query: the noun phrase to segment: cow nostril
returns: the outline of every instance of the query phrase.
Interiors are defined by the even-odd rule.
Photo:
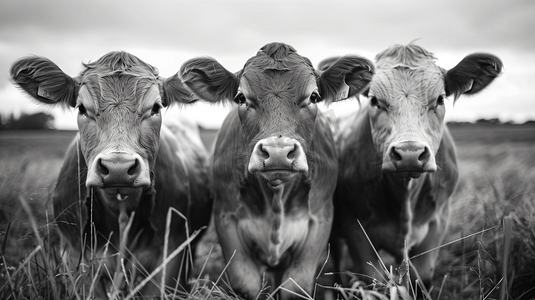
[[[258,151],[259,149],[258,153],[262,159],[266,160],[267,159],[270,157],[269,152],[265,149],[263,144],[259,144]]]
[[[103,175],[108,175],[109,173],[108,167],[107,169],[102,162],[103,161],[99,158],[97,162],[98,171]]]
[[[402,156],[398,153],[396,147],[392,147],[390,154],[392,159],[392,160],[396,161],[400,161],[402,160]]]
[[[133,175],[137,175],[135,174],[139,173],[140,167],[140,163],[139,165],[138,159],[135,159],[133,165],[128,169],[127,174],[132,176]]]
[[[287,156],[288,159],[294,159],[297,154],[296,149],[297,148],[294,144],[293,147],[288,153]]]
[[[428,161],[430,157],[430,155],[429,151],[427,147],[424,147],[423,152],[419,155],[418,160],[422,162]]]

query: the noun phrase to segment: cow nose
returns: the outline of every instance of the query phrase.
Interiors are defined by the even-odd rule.
[[[405,141],[403,142],[395,143],[391,145],[388,151],[388,157],[390,161],[389,165],[393,166],[393,169],[387,171],[397,171],[432,172],[436,171],[436,166],[434,156],[431,152],[428,146],[422,143],[413,141]]]
[[[143,173],[146,173],[143,161],[139,155],[123,152],[110,152],[112,153],[98,154],[94,161],[92,170],[88,171],[87,185],[102,186],[112,185],[119,186],[138,186],[146,188],[150,185],[150,178]]]
[[[305,153],[300,143],[295,139],[283,137],[270,137],[272,138],[262,139],[256,143],[252,153],[248,168],[251,173],[259,171],[280,170],[289,170],[299,172],[308,172],[308,166]]]
[[[136,176],[140,174],[140,170],[141,170],[139,162],[137,158],[132,156],[120,155],[114,155],[112,156],[102,157],[97,160],[97,169],[103,177],[107,180],[114,182],[129,181]]]

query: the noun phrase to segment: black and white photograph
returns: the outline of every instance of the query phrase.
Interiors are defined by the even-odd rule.
[[[0,2],[0,299],[140,299],[257,300],[272,299],[365,300],[535,299],[535,100],[532,89],[535,82],[535,2],[526,0],[351,1],[213,0],[189,1],[110,1],[23,0]]]

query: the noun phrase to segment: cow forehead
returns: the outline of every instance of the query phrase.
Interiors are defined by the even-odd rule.
[[[311,84],[314,83],[316,78],[314,69],[311,62],[307,58],[300,55],[290,46],[280,43],[273,43],[265,46],[253,57],[247,61],[241,73],[240,84],[251,93],[259,95],[268,92],[290,91],[298,93],[306,91]]]
[[[440,69],[427,67],[419,68],[395,67],[396,68],[378,70],[374,78],[370,88],[370,95],[388,101],[390,105],[394,105],[396,101],[400,101],[400,99],[409,98],[417,99],[424,104],[435,99],[440,95],[444,93],[444,76]]]
[[[145,77],[154,79],[158,79],[158,70],[154,67],[150,65],[133,55],[123,51],[116,52],[111,52],[103,56],[94,62],[84,64],[85,68],[81,75],[82,78],[88,76],[97,75],[102,77],[117,74],[128,74],[136,76]]]
[[[408,67],[409,68],[420,68],[426,66],[434,66],[435,64],[436,58],[434,54],[419,46],[414,44],[410,44],[405,46],[399,45],[395,45],[378,54],[376,57],[376,69],[389,69],[399,65]]]
[[[282,71],[287,70],[291,70],[297,67],[302,66],[310,69],[314,69],[309,59],[298,54],[294,48],[288,45],[281,43],[270,43],[261,48],[256,55],[248,60],[245,65],[244,69],[250,68],[264,70],[278,70]]]
[[[81,85],[87,86],[91,91],[95,92],[94,95],[101,95],[105,98],[111,94],[121,93],[143,95],[142,91],[147,89],[152,85],[158,83],[159,78],[157,69],[146,63],[133,55],[123,51],[111,52],[103,56],[94,62],[84,64],[84,69],[78,79]]]
[[[101,112],[107,111],[111,107],[123,106],[133,113],[148,106],[152,106],[154,102],[160,97],[158,83],[152,79],[129,74],[115,73],[117,74],[102,76],[87,76],[83,84],[82,89],[87,89],[92,99],[83,99],[84,102],[91,101],[97,110]],[[79,93],[80,96],[87,94],[85,93]]]
[[[307,70],[297,69],[285,71],[268,71],[255,69],[257,70],[247,70],[240,79],[240,90],[246,94],[253,95],[259,100],[269,95],[275,96],[279,98],[293,97],[297,97],[311,93],[315,89],[317,88],[315,75]]]
[[[421,101],[426,103],[444,92],[444,70],[435,64],[436,59],[434,55],[422,47],[414,44],[410,44],[405,46],[399,45],[395,45],[376,55],[376,73],[371,86],[371,94],[379,98],[392,101],[411,95]]]

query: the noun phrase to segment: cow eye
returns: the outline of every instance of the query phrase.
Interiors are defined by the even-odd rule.
[[[237,104],[241,105],[246,103],[246,98],[243,93],[239,92],[235,97],[234,100]]]
[[[382,108],[379,105],[379,103],[376,97],[374,95],[372,98],[371,96],[370,102],[371,106],[373,106],[377,108],[378,109]]]
[[[162,103],[158,101],[157,103],[156,101],[152,108],[151,112],[151,116],[158,115],[160,112],[161,108],[163,108],[163,107]]]
[[[83,115],[87,116],[87,112],[85,108],[82,104],[79,104],[77,108],[78,108],[79,114],[79,115]]]
[[[310,96],[310,102],[313,103],[317,103],[321,101],[322,99],[318,92],[316,91],[314,91]]]
[[[441,94],[437,99],[436,104],[437,102],[437,106],[440,105],[444,105],[444,98]]]

